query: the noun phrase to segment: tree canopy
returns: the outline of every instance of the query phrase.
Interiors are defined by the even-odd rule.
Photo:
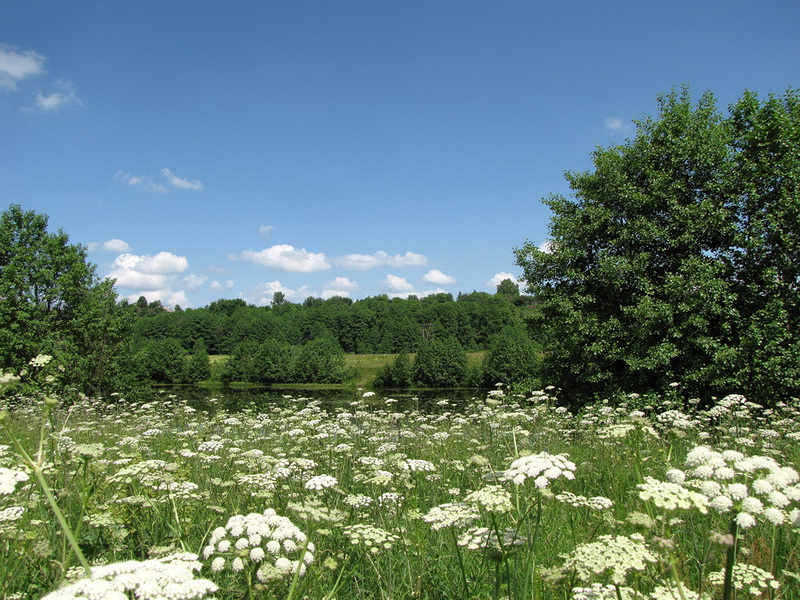
[[[11,205],[0,217],[0,360],[3,369],[22,370],[37,356],[46,355],[52,357],[48,363],[51,375],[65,384],[77,385],[82,391],[99,392],[119,384],[125,370],[120,364],[120,350],[124,343],[128,320],[118,304],[112,281],[99,281],[93,265],[87,263],[85,247],[69,243],[68,235],[61,230],[53,233],[47,231],[48,218],[33,211],[25,211],[18,205]]]
[[[545,382],[559,386],[573,399],[622,391],[637,392],[660,390],[676,382],[689,394],[700,396],[737,392],[768,402],[797,393],[800,382],[800,194],[800,99],[794,90],[762,101],[748,92],[723,115],[710,92],[694,103],[686,87],[659,97],[659,116],[636,121],[636,136],[621,145],[597,149],[593,155],[594,171],[567,174],[573,197],[551,196],[544,201],[552,211],[549,245],[543,250],[530,241],[516,249],[516,258],[539,308],[537,323],[547,344],[542,369]]]

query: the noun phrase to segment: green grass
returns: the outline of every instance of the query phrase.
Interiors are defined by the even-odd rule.
[[[646,598],[658,586],[677,585],[710,591],[710,573],[724,570],[728,548],[711,540],[729,531],[732,514],[687,507],[667,511],[665,501],[684,502],[661,488],[653,501],[644,501],[636,487],[651,477],[661,482],[698,444],[742,453],[730,455],[733,481],[749,484],[764,473],[735,466],[747,456],[767,455],[784,467],[798,468],[799,408],[786,405],[770,414],[736,401],[709,411],[689,411],[673,397],[639,399],[617,410],[599,403],[575,415],[557,407],[550,398],[527,399],[492,396],[459,409],[445,399],[423,410],[403,408],[378,396],[334,408],[297,397],[228,412],[195,412],[179,399],[162,395],[151,403],[106,405],[89,400],[43,413],[38,403],[16,405],[1,427],[0,467],[25,473],[14,444],[34,452],[41,447],[42,472],[84,556],[91,565],[157,557],[183,550],[201,555],[201,576],[221,587],[216,598],[451,598],[570,599],[573,585],[613,584],[612,567],[622,574],[618,584],[639,594],[612,589],[608,598]],[[9,475],[1,470],[0,512],[21,507],[21,517],[0,519],[0,598],[38,598],[61,583],[79,559],[55,521],[33,476],[9,486]],[[300,546],[278,550],[292,560],[300,559],[305,538],[314,544],[306,549],[307,573],[296,579],[284,577],[260,583],[248,549],[208,547],[211,534],[237,515],[261,513],[271,508],[300,530]],[[785,599],[800,597],[797,581],[789,574],[800,571],[800,538],[794,525],[774,526],[759,512],[754,527],[738,531],[738,562],[776,573]],[[782,514],[798,508],[800,490],[786,469],[771,480],[791,497]],[[495,479],[519,457],[535,456],[517,483]],[[580,504],[600,495],[614,505],[595,509]],[[532,472],[533,465],[562,461],[563,470]],[[445,527],[447,509],[473,514]],[[582,552],[602,546],[605,558],[584,559]],[[480,537],[492,531],[502,534],[499,546]],[[590,570],[564,569],[570,559]],[[243,542],[265,547],[271,533],[267,537]],[[243,570],[231,570],[235,557],[244,559]],[[535,477],[547,476],[547,487],[539,487]],[[224,560],[221,571],[212,569],[215,559]],[[599,560],[611,561],[607,570],[598,569]],[[243,534],[229,533],[232,543]]]

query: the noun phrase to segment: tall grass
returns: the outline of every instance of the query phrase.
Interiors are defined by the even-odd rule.
[[[238,411],[198,411],[173,396],[138,404],[121,398],[87,399],[70,407],[31,401],[14,405],[3,420],[0,467],[0,598],[37,598],[103,564],[151,560],[181,552],[199,556],[200,576],[218,585],[217,598],[666,598],[746,598],[751,590],[770,598],[800,598],[798,444],[800,421],[796,404],[765,410],[734,395],[703,411],[674,394],[597,404],[573,415],[544,392],[520,397],[496,392],[459,407],[446,399],[426,409],[398,407],[393,398],[354,395],[351,405],[330,410],[309,398],[289,397],[270,405],[248,406]],[[260,534],[248,537],[243,518],[258,525]],[[57,506],[64,523],[55,520],[52,503]],[[286,519],[272,530],[264,522]]]

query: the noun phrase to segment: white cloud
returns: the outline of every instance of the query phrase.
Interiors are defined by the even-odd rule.
[[[136,176],[126,173],[119,169],[114,176],[115,179],[131,186],[140,188],[150,192],[162,193],[166,193],[168,190],[163,184],[156,182],[145,176]]]
[[[150,301],[157,299],[166,305],[180,304],[184,306],[190,306],[184,291],[173,289],[178,282],[178,276],[187,270],[189,265],[186,257],[178,256],[168,252],[161,252],[153,256],[147,255],[121,254],[113,261],[110,272],[105,277],[116,280],[116,287],[134,291],[129,297],[137,298],[143,295]],[[188,279],[192,282],[191,275]]]
[[[46,95],[38,93],[35,100],[35,107],[39,110],[45,112],[54,112],[65,106],[82,106],[83,103],[78,96],[75,87],[71,82],[64,80],[57,80],[55,84],[61,91]]]
[[[307,273],[326,270],[332,267],[324,253],[313,253],[301,248],[296,248],[287,244],[279,244],[257,252],[248,250],[242,252],[241,257],[246,260],[269,267],[289,272],[303,272]]]
[[[207,280],[207,277],[202,275],[196,274],[190,274],[183,278],[182,281],[183,286],[192,291],[199,289]]]
[[[538,246],[538,250],[544,253],[552,254],[553,250],[553,243],[550,241],[545,241]]]
[[[322,285],[327,290],[334,289],[338,290],[357,291],[360,289],[360,285],[346,277],[338,277]]]
[[[109,251],[117,253],[121,253],[130,252],[131,248],[128,243],[120,239],[111,239],[101,243],[97,242],[92,242],[88,244],[89,251],[93,252],[99,250]]]
[[[509,273],[505,272],[501,272],[494,275],[486,284],[489,287],[494,289],[504,280],[508,279],[517,284],[521,284],[521,281],[515,276]]]
[[[413,290],[414,286],[404,278],[396,276],[392,274],[388,274],[383,283],[390,289],[395,292],[407,293]]]
[[[227,280],[224,282],[220,282],[214,279],[209,285],[210,289],[219,291],[231,289],[234,285],[234,282],[231,280]]]
[[[379,251],[371,255],[363,254],[349,254],[335,260],[337,264],[346,268],[356,270],[366,270],[385,265],[395,267],[418,266],[427,264],[427,258],[423,255],[412,252],[407,252],[402,255],[390,255],[383,251]]]
[[[605,119],[605,127],[610,132],[615,133],[619,132],[624,133],[629,133],[632,129],[632,124],[630,121],[626,121],[621,118],[617,117],[612,117]]]
[[[0,90],[17,90],[16,82],[20,80],[31,76],[40,74],[44,72],[44,57],[32,51],[27,51],[19,52],[4,44],[0,44]]]
[[[455,284],[457,280],[453,277],[445,274],[441,271],[437,269],[432,269],[422,277],[424,281],[438,285],[446,285]]]
[[[272,230],[273,230],[274,226],[268,225],[261,225],[258,230],[260,234],[264,236],[268,236]]]
[[[312,295],[307,286],[303,286],[298,289],[287,288],[278,280],[274,281],[268,282],[247,290],[241,295],[246,302],[257,306],[266,306],[271,304],[275,292],[279,292],[283,293],[287,300],[295,302],[301,301]]]
[[[360,290],[360,285],[346,277],[338,277],[322,285],[324,289],[321,297],[326,299],[336,296],[349,297],[351,292],[354,292]]]
[[[203,187],[201,182],[197,180],[191,181],[179,177],[173,174],[169,168],[163,168],[161,172],[172,186],[182,189],[199,190]]]

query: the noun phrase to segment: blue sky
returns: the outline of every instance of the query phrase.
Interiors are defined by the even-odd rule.
[[[591,169],[591,153],[596,147],[621,143],[633,133],[631,120],[656,111],[656,96],[687,83],[695,97],[710,89],[724,109],[748,88],[764,96],[800,86],[800,2],[792,1],[528,1],[205,2],[175,0],[126,2],[3,2],[0,30],[0,201],[49,215],[51,229],[63,228],[74,242],[86,245],[100,275],[115,277],[120,295],[197,308],[219,298],[242,298],[254,304],[268,304],[276,290],[299,303],[307,297],[397,295],[494,290],[499,279],[520,275],[512,250],[527,241],[546,242],[550,214],[540,200],[550,194],[569,194],[563,171]]]

